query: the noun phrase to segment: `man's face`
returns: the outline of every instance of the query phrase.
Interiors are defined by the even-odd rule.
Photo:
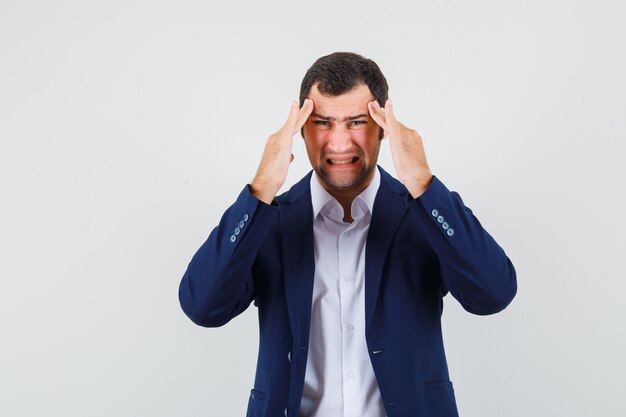
[[[325,188],[330,192],[345,193],[355,192],[355,196],[367,187],[373,176],[380,147],[379,132],[381,127],[370,117],[367,104],[374,99],[367,85],[360,83],[348,92],[337,96],[323,96],[314,84],[308,96],[314,103],[314,109],[304,126],[305,145],[310,162]]]

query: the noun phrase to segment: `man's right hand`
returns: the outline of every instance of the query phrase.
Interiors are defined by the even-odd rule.
[[[261,161],[251,185],[251,191],[254,196],[265,203],[270,204],[279,190],[285,182],[287,176],[289,165],[294,157],[292,153],[293,143],[293,134],[299,132],[313,110],[314,104],[312,100],[307,98],[300,109],[296,101],[292,102],[289,115],[284,125],[275,133],[269,136],[264,151]]]

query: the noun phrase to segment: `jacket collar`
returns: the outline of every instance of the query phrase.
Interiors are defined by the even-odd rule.
[[[280,225],[282,242],[286,296],[289,318],[296,347],[308,348],[311,313],[311,305],[315,267],[313,243],[313,212],[310,185],[312,170],[288,191],[275,199],[280,209]],[[366,332],[371,322],[376,305],[386,257],[393,238],[406,213],[407,208],[406,201],[407,189],[378,165],[380,173],[380,185],[374,201],[373,209],[366,247],[365,260],[365,298]]]

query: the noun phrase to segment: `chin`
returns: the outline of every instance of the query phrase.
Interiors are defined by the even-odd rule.
[[[347,191],[359,188],[368,178],[376,165],[363,169],[356,173],[353,173],[349,175],[335,172],[329,172],[322,168],[316,168],[315,171],[318,176],[326,186],[326,188],[337,191]]]

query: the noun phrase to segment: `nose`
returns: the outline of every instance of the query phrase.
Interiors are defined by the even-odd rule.
[[[351,149],[352,147],[352,141],[350,132],[344,125],[336,124],[330,133],[329,138],[327,145],[328,151],[332,153],[341,154]]]

